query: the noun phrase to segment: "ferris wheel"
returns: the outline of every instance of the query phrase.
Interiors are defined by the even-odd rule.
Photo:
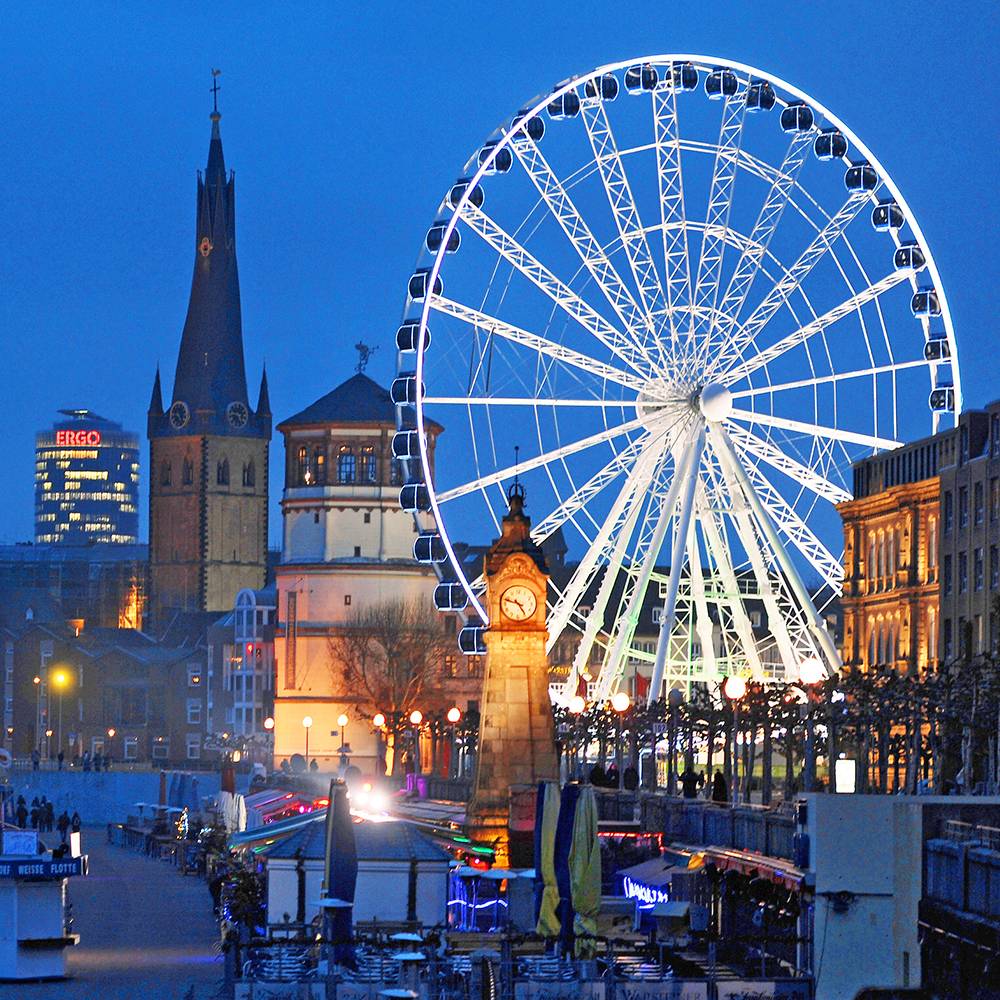
[[[400,504],[416,518],[415,557],[438,570],[436,605],[466,615],[462,650],[481,653],[487,620],[482,574],[465,547],[496,536],[514,477],[526,487],[533,539],[542,544],[560,531],[569,556],[564,572],[553,574],[548,612],[549,649],[571,639],[566,698],[588,677],[595,701],[611,696],[628,665],[647,664],[650,700],[664,687],[726,677],[796,677],[806,661],[837,671],[841,662],[821,609],[842,587],[840,524],[835,505],[852,497],[850,463],[952,422],[961,405],[955,341],[947,301],[931,252],[908,205],[874,155],[834,114],[798,89],[753,67],[695,55],[665,55],[602,66],[528,102],[475,152],[439,206],[407,288],[392,394],[399,418],[392,451],[406,472]],[[637,624],[652,603],[656,642],[636,641]]]

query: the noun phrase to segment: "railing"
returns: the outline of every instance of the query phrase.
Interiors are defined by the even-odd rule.
[[[943,839],[959,843],[982,846],[991,850],[1000,852],[1000,828],[947,819],[944,823]]]
[[[641,799],[641,828],[648,832],[661,832],[670,840],[692,845],[715,846],[754,852],[771,857],[793,860],[794,821],[792,814],[752,805],[719,805],[709,802],[658,795],[647,795]]]

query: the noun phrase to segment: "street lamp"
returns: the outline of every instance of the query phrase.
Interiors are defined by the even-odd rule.
[[[731,704],[733,713],[731,741],[732,747],[732,771],[731,778],[732,784],[730,798],[733,803],[737,802],[739,787],[739,746],[738,742],[740,701],[747,694],[747,686],[745,678],[733,674],[725,680],[722,691]]]
[[[622,751],[623,731],[623,720],[624,714],[631,707],[631,700],[627,692],[619,691],[611,697],[611,706],[617,717],[616,766],[618,773],[618,786],[619,792],[623,787],[623,755]]]
[[[454,706],[446,712],[446,719],[450,727],[450,754],[448,770],[448,777],[458,777],[460,773],[457,756],[457,740],[456,727],[462,716],[462,711],[456,706]]]
[[[307,768],[309,761],[309,733],[314,721],[311,716],[307,715],[302,718],[302,724],[305,729],[305,755]]]
[[[349,721],[349,719],[346,713],[342,713],[338,716],[337,723],[340,729],[340,749],[342,754],[345,746],[345,731]]]
[[[580,718],[586,709],[586,700],[578,694],[571,697],[567,705],[567,710],[573,717],[573,760],[575,776],[579,776],[581,767],[580,760],[580,739],[579,726]]]
[[[62,751],[62,716],[63,692],[69,681],[68,674],[63,670],[57,670],[52,676],[52,680],[58,691],[59,718],[58,727],[57,753]]]
[[[35,732],[35,748],[40,750],[41,741],[40,737],[41,719],[40,697],[41,695],[41,677],[37,675],[33,677],[33,683],[36,688],[36,709]]]

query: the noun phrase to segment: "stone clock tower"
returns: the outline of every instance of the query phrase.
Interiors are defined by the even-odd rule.
[[[509,510],[502,523],[502,534],[485,556],[486,601],[490,624],[485,636],[487,652],[481,712],[478,758],[473,792],[467,815],[468,834],[475,840],[496,844],[498,864],[510,864],[510,815],[511,787],[532,787],[541,779],[558,779],[558,765],[548,684],[546,605],[548,571],[541,548],[530,538],[530,521],[524,513],[524,489],[516,482],[508,494]]]

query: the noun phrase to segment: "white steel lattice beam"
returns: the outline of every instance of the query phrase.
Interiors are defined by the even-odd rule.
[[[741,311],[767,249],[778,226],[792,190],[811,147],[813,136],[811,131],[795,132],[753,228],[746,248],[742,254],[731,277],[715,318],[718,325],[709,348],[710,353],[715,344],[725,344]]]
[[[461,219],[502,257],[507,261],[609,350],[641,376],[649,375],[644,354],[636,346],[631,336],[620,331],[584,301],[486,214],[467,201],[461,212]]]
[[[791,298],[797,288],[817,264],[833,246],[861,210],[870,196],[865,192],[852,192],[843,205],[818,233],[788,271],[771,289],[745,322],[735,329],[731,338],[710,364],[710,373],[725,371],[736,364],[764,327],[785,301]]]
[[[746,411],[734,408],[730,414],[730,419],[740,421],[776,427],[798,433],[869,447],[875,450],[891,450],[900,446],[902,442],[892,439],[791,419],[753,411]]]
[[[771,395],[779,392],[804,388],[813,388],[818,385],[836,383],[847,380],[876,376],[881,374],[892,373],[917,367],[930,367],[938,363],[922,358],[912,360],[897,362],[822,376],[815,376],[790,382],[765,385],[732,392],[732,399],[738,399],[761,395]]]
[[[677,94],[672,82],[672,65],[669,82],[663,83],[652,92],[652,101],[654,125],[654,141],[656,150],[665,273],[665,291],[671,339],[677,343],[677,314],[691,305],[691,287],[690,264],[677,109]]]
[[[812,468],[791,457],[771,442],[760,437],[735,424],[731,424],[727,429],[734,446],[742,453],[746,453],[763,461],[823,498],[834,504],[848,501],[853,498],[849,491],[832,483]]]
[[[440,313],[458,318],[489,335],[494,335],[581,370],[600,379],[618,384],[640,393],[646,381],[631,372],[626,372],[570,349],[541,336],[522,329],[476,309],[435,294],[429,298],[430,308]]]
[[[596,99],[583,101],[581,107],[583,119],[620,237],[634,277],[639,294],[639,302],[656,327],[666,311],[659,277],[651,257],[645,232],[603,102]]]
[[[736,177],[738,157],[742,143],[744,119],[746,108],[746,84],[742,79],[735,93],[726,97],[723,104],[722,119],[713,172],[706,221],[694,292],[694,306],[714,313],[717,302],[726,239],[715,234],[716,230],[728,231]],[[703,332],[704,337],[696,346],[698,353],[705,356],[709,343],[710,324]]]
[[[596,239],[563,185],[545,159],[536,143],[522,132],[513,138],[511,145],[521,164],[591,275],[635,342],[650,367],[655,366],[644,343],[654,341],[656,334],[649,317],[638,305],[604,250]]]
[[[907,280],[912,276],[912,270],[901,269],[892,272],[791,333],[723,374],[722,380],[727,384],[746,377],[793,348],[805,342],[818,333],[845,317],[857,311],[865,304],[876,299],[886,291]]]

